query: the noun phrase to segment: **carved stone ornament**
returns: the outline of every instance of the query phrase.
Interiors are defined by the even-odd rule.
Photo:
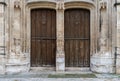
[[[20,2],[21,1],[17,0],[14,2],[14,7],[16,8],[20,8]]]
[[[61,0],[57,2],[57,7],[55,7],[59,10],[64,10],[64,0],[61,1]]]
[[[103,9],[107,7],[107,2],[104,0],[100,0],[100,9],[103,8]]]

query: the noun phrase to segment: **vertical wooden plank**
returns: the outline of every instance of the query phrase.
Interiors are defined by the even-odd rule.
[[[35,39],[37,38],[37,40],[36,40],[36,53],[35,56],[37,57],[35,58],[36,59],[36,67],[38,66],[39,62],[38,60],[40,59],[38,57],[39,56],[39,39],[38,39],[38,36],[39,36],[39,13],[38,10],[36,10],[36,20],[35,21],[36,22],[36,34],[35,37],[37,37]],[[36,21],[37,20],[37,21]]]
[[[42,42],[40,38],[39,41],[39,49],[40,53],[38,57],[39,61],[39,63],[38,67],[40,67],[42,64],[42,43],[41,45]],[[42,16],[41,12],[43,11],[39,10],[38,13],[39,11],[39,23],[38,21],[39,25],[39,37],[41,37],[42,29],[41,30],[42,26],[41,28],[42,24],[41,26],[42,19],[41,15]]]
[[[70,56],[69,53],[70,47],[69,49],[70,45],[69,47],[70,43],[69,45],[69,40],[65,39],[65,53],[66,51],[65,57],[66,61],[65,59],[65,66],[68,67],[69,65],[69,64],[70,58],[69,60]],[[65,25],[64,31],[68,31],[66,32],[65,33],[65,38],[68,38],[69,36],[70,28],[66,27],[67,25],[68,27],[70,23],[69,22],[70,18],[69,17],[69,13],[68,10],[65,14],[65,22],[64,20]]]
[[[68,61],[68,59],[67,56],[68,56],[67,53],[68,55],[67,50],[67,46],[66,48],[67,44],[66,46],[67,42],[66,41],[68,40],[65,39],[67,35],[66,33],[65,31],[64,33],[65,36],[64,37],[65,42],[64,43],[64,49],[66,53],[65,56],[65,60],[66,58],[65,62],[65,66],[68,67],[68,63],[67,65]],[[66,22],[67,15],[66,14],[68,13],[64,13],[64,32],[65,30],[66,32],[67,27],[66,26],[68,22]]]
[[[32,24],[31,30],[32,34],[30,35],[32,36],[31,39],[31,66],[33,66],[34,68],[35,64],[35,57],[34,53],[36,53],[35,48],[35,41],[32,37],[36,36],[35,35],[35,28],[32,27],[35,27],[35,21],[34,23],[35,19],[35,15],[34,17],[35,13],[35,10],[30,11],[32,12],[31,15],[32,20],[31,21],[31,26]]]
[[[36,43],[37,41],[35,39],[35,48],[36,54],[34,56],[35,66],[36,68],[37,62],[36,60],[38,59],[36,59],[37,55],[36,57],[37,51],[36,52],[37,48]],[[36,36],[36,30],[37,26],[36,23],[37,25],[36,21],[34,21],[35,23],[35,38]],[[36,11],[35,9],[35,15],[34,13],[35,17],[35,20],[37,18],[36,14],[37,16]]]
[[[46,31],[47,35],[46,37],[48,37],[46,38],[51,37],[51,27],[52,29],[51,22],[51,11],[49,9],[46,14],[47,14],[47,33]],[[47,65],[51,65],[51,41],[50,40],[46,40],[47,42],[47,60],[46,58],[47,62]]]
[[[43,24],[43,38],[46,38],[46,34],[47,30],[46,32],[47,29],[47,25],[46,27],[47,22],[46,21],[47,18],[46,13],[47,15],[46,10],[43,10],[43,15],[42,13],[43,18],[42,22],[43,22],[42,26]],[[44,62],[43,66],[45,67],[46,63],[46,58],[47,60],[46,56],[47,57],[46,51],[47,51],[46,45],[46,41],[47,40],[43,39],[43,49],[44,61],[42,62]]]
[[[33,15],[34,11],[32,9],[31,14],[31,19],[32,17],[31,23],[31,27],[32,25],[31,30],[31,34],[32,32],[31,37],[31,66],[33,66],[34,62],[33,58],[34,56],[33,55],[35,46],[34,48],[34,46],[32,36],[34,36],[34,32],[35,30],[33,28],[34,24],[33,20],[34,22],[34,13]]]
[[[90,11],[86,11],[88,12],[86,18],[87,16],[87,26],[86,31],[89,32],[85,34],[87,34],[87,37],[89,40],[87,40],[87,46],[86,44],[87,48],[86,47],[87,51],[87,59],[86,57],[87,63],[88,68],[90,66]]]

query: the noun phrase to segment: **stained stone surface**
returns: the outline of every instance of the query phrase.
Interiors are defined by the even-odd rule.
[[[116,73],[120,73],[120,51],[118,48],[117,51],[117,59],[114,58],[115,54],[114,48],[116,47],[116,41],[117,43],[117,47],[120,47],[120,11],[119,13],[120,9],[119,5],[117,5],[117,12],[113,10],[116,9],[112,6],[115,4],[115,0],[100,0],[104,3],[100,4],[99,0],[64,0],[67,2],[67,1],[71,3],[69,3],[60,2],[60,0],[4,0],[0,0],[0,49],[0,60],[0,74],[5,74],[5,73],[9,74],[16,73],[21,73],[28,72],[30,69],[30,58],[31,48],[30,37],[31,33],[30,10],[34,8],[51,8],[56,10],[57,15],[56,20],[57,20],[56,31],[57,37],[56,44],[57,42],[56,59],[56,69],[54,70],[61,71],[65,71],[65,62],[64,41],[64,12],[66,9],[73,8],[82,8],[89,9],[91,13],[90,18],[91,18],[90,23],[90,27],[91,27],[90,31],[91,33],[90,37],[91,40],[90,45],[91,43],[90,50],[90,54],[91,64],[90,68],[93,72],[104,73]],[[102,8],[106,8],[105,16],[105,20],[101,20],[103,21],[103,25],[100,22],[100,6],[102,6]],[[11,79],[14,81],[28,81],[28,79],[17,79],[19,80]],[[100,80],[98,79],[89,79],[91,81],[105,81],[105,79]],[[75,79],[67,79],[62,81],[75,81],[79,79],[73,80]],[[36,78],[36,81],[46,81],[47,79],[38,79]],[[52,81],[56,81],[56,80],[60,81],[62,80],[60,79],[49,79],[48,80]],[[116,12],[118,16],[117,19],[117,31],[115,28],[116,28]],[[101,46],[105,46],[101,48],[106,52],[99,53],[101,52],[100,50]],[[88,79],[81,79],[81,81],[87,81]],[[102,43],[100,45],[99,43],[101,39]],[[4,1],[8,4],[3,4]],[[114,35],[114,31],[116,33],[116,30],[117,34]],[[100,39],[101,35],[103,37],[105,37]],[[6,81],[11,81],[8,79],[6,79]],[[119,4],[120,0],[117,0]],[[34,3],[38,1],[40,2],[38,3]],[[41,5],[40,1],[43,1]],[[80,1],[80,4],[79,2],[77,3],[76,1]],[[93,4],[89,3],[91,2],[95,3]],[[35,79],[30,79],[34,81],[35,81]],[[111,79],[107,81],[113,81]],[[115,80],[116,81],[119,79],[112,79]],[[102,28],[102,33],[100,29]],[[73,2],[75,3],[73,5],[72,1]],[[30,3],[30,4],[27,3],[31,2]],[[3,81],[3,79],[0,80]],[[102,55],[104,56],[99,56]]]
[[[75,77],[79,75],[79,76],[82,75],[77,73],[77,74],[66,73],[69,74],[69,75],[74,77],[70,78],[66,77],[62,78],[58,78],[60,77],[55,78],[53,77],[49,78],[47,77],[52,74],[47,73],[43,72],[45,73],[41,74],[40,73],[38,74],[34,73],[36,74],[32,73],[19,74],[13,75],[0,75],[0,81],[120,81],[120,75],[108,74],[90,74],[93,75],[97,76],[94,78],[93,76],[91,77],[89,76],[88,78],[86,77],[87,78],[83,77],[85,78],[81,77],[79,78],[78,76],[77,78]],[[65,73],[61,74],[59,74],[60,76],[64,76]],[[89,74],[83,73],[85,74],[81,74],[85,76],[86,74],[86,76]],[[58,75],[57,73],[54,73],[54,75]],[[53,74],[52,71],[51,73]]]
[[[117,43],[116,50],[117,48],[116,61],[116,73],[120,74],[120,5],[117,5]],[[120,0],[116,0],[118,1],[119,4],[120,2]]]

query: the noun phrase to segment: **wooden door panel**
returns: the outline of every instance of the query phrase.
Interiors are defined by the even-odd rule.
[[[65,36],[65,61],[66,67],[89,67],[90,65],[90,14],[89,10],[83,9],[69,9],[65,11],[65,28],[64,32]]]
[[[31,27],[32,25],[31,30],[31,66],[34,67],[48,67],[55,66],[55,59],[56,55],[55,57],[56,49],[56,11],[51,9],[34,9],[32,10],[31,11]]]

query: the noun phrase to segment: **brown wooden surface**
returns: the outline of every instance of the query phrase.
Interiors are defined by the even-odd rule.
[[[66,67],[89,67],[90,65],[90,14],[89,10],[81,9],[68,9],[70,10],[66,10],[65,13],[65,32],[64,30],[65,34],[65,63]]]
[[[55,57],[56,49],[56,12],[55,10],[47,9],[35,9],[31,11],[31,66],[34,67],[51,67],[53,66],[54,68],[55,64],[55,59],[56,55]]]

